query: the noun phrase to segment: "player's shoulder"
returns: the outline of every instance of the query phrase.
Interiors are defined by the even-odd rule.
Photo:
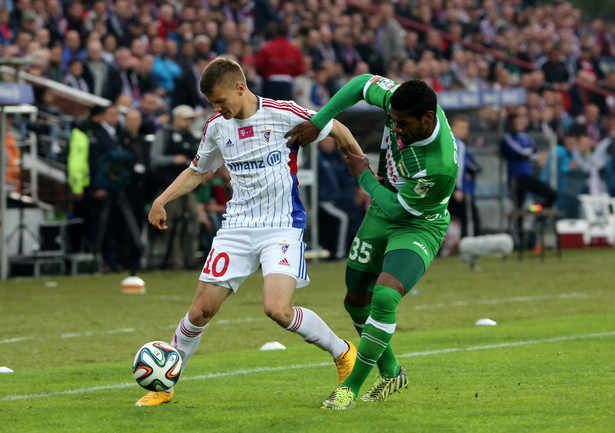
[[[203,137],[209,132],[210,134],[218,128],[225,126],[226,119],[219,113],[214,113],[206,122],[203,128]]]
[[[309,120],[313,116],[314,112],[299,105],[295,102],[290,100],[275,100],[267,98],[261,98],[261,109],[266,112],[273,112],[279,115],[286,116],[295,116],[303,118],[305,120]]]

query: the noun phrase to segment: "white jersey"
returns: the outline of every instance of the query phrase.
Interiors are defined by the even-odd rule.
[[[278,101],[258,97],[258,108],[255,114],[246,119],[224,119],[218,112],[210,118],[205,126],[198,152],[190,167],[201,174],[225,164],[231,174],[232,197],[227,204],[221,228],[270,227],[289,227],[306,228],[306,212],[300,199],[297,178],[297,152],[286,147],[285,134],[295,126],[311,118],[316,113],[299,106],[291,101]],[[329,133],[332,127],[331,121],[321,132],[316,141],[324,139]]]

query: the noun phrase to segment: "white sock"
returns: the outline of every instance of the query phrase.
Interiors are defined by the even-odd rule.
[[[184,370],[190,358],[196,350],[200,341],[203,330],[208,326],[198,327],[191,324],[188,318],[188,312],[185,317],[181,319],[173,337],[171,345],[175,347],[181,355],[182,363],[182,371]]]
[[[323,350],[327,351],[335,358],[339,356],[343,353],[348,350],[348,344],[337,336],[317,314],[308,309],[300,307],[294,307],[294,316],[290,326],[285,329],[298,334],[307,342],[315,345]]]

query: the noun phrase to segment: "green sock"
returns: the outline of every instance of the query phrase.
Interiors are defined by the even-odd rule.
[[[359,345],[356,363],[351,373],[342,385],[350,388],[357,397],[361,387],[369,374],[387,348],[394,332],[396,321],[396,312],[397,306],[402,297],[398,292],[390,288],[383,286],[375,286],[370,315],[365,324]]]
[[[400,366],[389,343],[386,348],[378,360],[377,363],[379,370],[381,376],[390,377],[396,376],[399,372]],[[371,306],[358,307],[350,306],[344,303],[345,309],[349,314],[353,322],[353,324],[360,337],[361,335],[366,321],[370,314]]]

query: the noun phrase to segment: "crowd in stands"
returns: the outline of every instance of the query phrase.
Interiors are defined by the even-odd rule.
[[[538,5],[534,0],[399,0],[391,2],[372,0],[207,0],[165,1],[127,0],[1,0],[0,5],[0,57],[32,59],[38,62],[23,68],[31,74],[47,78],[110,100],[120,111],[116,125],[97,120],[112,141],[103,152],[122,152],[128,113],[139,120],[142,137],[167,135],[173,131],[173,110],[180,106],[192,109],[189,119],[204,122],[212,111],[197,86],[200,72],[214,56],[223,56],[239,60],[246,73],[249,87],[258,95],[280,99],[293,99],[303,106],[317,111],[351,77],[366,73],[385,75],[399,82],[414,78],[423,79],[438,92],[458,90],[476,91],[517,86],[525,88],[528,97],[525,106],[505,107],[503,114],[523,118],[525,132],[556,135],[558,147],[550,156],[535,157],[543,168],[543,179],[549,179],[548,167],[558,167],[557,198],[548,197],[569,216],[578,215],[578,208],[561,197],[573,197],[582,190],[615,192],[611,174],[615,158],[615,30],[613,23],[601,18],[587,20],[568,1],[555,0]],[[51,91],[36,88],[37,105],[41,111],[58,115]],[[493,125],[488,107],[478,119],[470,119],[470,129],[490,129]],[[200,207],[198,221],[209,230],[216,226]],[[189,160],[163,150],[163,154],[176,156],[173,163],[182,168]],[[216,197],[211,192],[201,194],[203,207]],[[152,160],[142,161],[144,173],[151,171],[156,164]],[[345,196],[326,198],[344,207]],[[150,199],[158,190],[150,186],[144,197]],[[183,154],[194,153],[199,138]],[[132,167],[128,177],[144,174]],[[469,139],[466,143],[469,149],[480,144]],[[150,146],[153,141],[143,138],[141,146]],[[546,159],[557,158],[557,164],[544,164]],[[223,176],[219,186],[227,184]]]

